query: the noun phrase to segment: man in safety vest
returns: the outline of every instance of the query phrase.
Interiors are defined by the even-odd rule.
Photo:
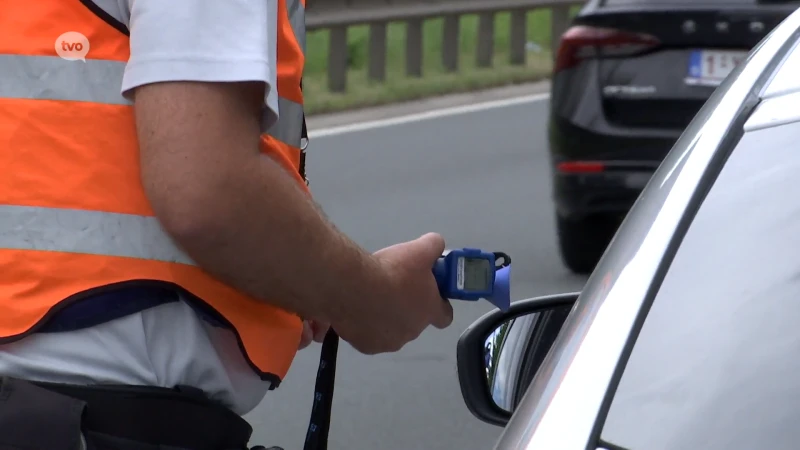
[[[252,429],[240,416],[253,409],[285,376],[298,349],[323,337],[330,326],[356,349],[367,354],[397,351],[431,325],[442,329],[452,323],[452,307],[440,298],[430,269],[445,247],[441,236],[432,234],[369,254],[328,223],[310,197],[304,173],[305,124],[301,86],[305,50],[304,0],[0,0],[0,261],[0,448],[39,449],[167,449],[246,449]]]

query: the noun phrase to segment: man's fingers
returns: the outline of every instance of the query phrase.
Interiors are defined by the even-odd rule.
[[[303,321],[303,330],[301,336],[301,340],[298,349],[301,350],[309,346],[314,338],[313,334],[312,329],[308,321]]]
[[[432,325],[439,329],[443,329],[448,327],[452,324],[453,320],[453,309],[451,304],[449,300],[439,300],[441,310],[434,318]]]
[[[445,240],[439,233],[428,233],[417,239],[419,247],[425,258],[433,262],[434,262],[441,256],[445,249]]]

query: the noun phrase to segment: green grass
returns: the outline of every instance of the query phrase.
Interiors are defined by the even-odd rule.
[[[540,48],[527,52],[527,63],[523,66],[514,66],[509,63],[509,41],[510,13],[497,13],[495,25],[495,65],[491,68],[477,68],[475,63],[477,42],[478,16],[462,16],[460,29],[459,70],[454,73],[445,73],[441,58],[441,46],[443,30],[443,19],[431,19],[424,23],[423,58],[423,74],[421,78],[405,77],[405,25],[401,23],[389,24],[387,39],[387,80],[383,83],[371,81],[367,78],[369,26],[350,27],[348,34],[348,57],[350,61],[346,93],[341,94],[329,92],[327,88],[328,31],[316,31],[309,33],[307,44],[308,53],[304,78],[304,88],[307,111],[311,114],[418,99],[429,96],[466,91],[543,79],[549,75],[552,65],[550,46],[550,11],[545,9],[528,12],[527,40],[536,44]]]

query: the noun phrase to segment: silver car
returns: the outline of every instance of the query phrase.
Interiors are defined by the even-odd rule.
[[[514,302],[510,312],[489,312],[463,333],[458,346],[459,379],[466,404],[478,419],[506,427],[495,447],[500,450],[694,450],[800,450],[800,45],[800,11],[796,11],[772,31],[721,85],[690,124],[640,196],[581,293],[571,293]]]

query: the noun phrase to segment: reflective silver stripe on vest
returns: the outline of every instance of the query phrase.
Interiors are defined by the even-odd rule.
[[[303,148],[302,137],[302,131],[304,116],[304,110],[302,105],[282,97],[278,97],[278,121],[268,127],[268,121],[272,117],[265,113],[262,120],[262,131],[282,142],[297,148]],[[303,52],[306,53],[305,10],[300,0],[286,0],[286,5],[289,21],[294,34]]]
[[[179,249],[163,230],[156,218],[125,214],[66,209],[0,205],[0,249],[36,250],[135,258],[140,259],[195,265],[193,261]]]
[[[306,38],[305,15],[305,9],[300,0],[286,0],[286,4],[290,23],[296,38],[304,54],[306,53]]]
[[[2,77],[0,84],[0,98],[75,101],[128,106],[133,103],[121,96],[121,85],[126,63],[118,61],[89,59],[85,61],[67,61],[55,56],[0,55],[0,73]],[[295,147],[301,147],[303,116],[303,105],[279,97],[279,120],[268,129],[261,129],[279,140]],[[305,52],[305,11],[300,0],[286,0],[290,23],[296,38]]]
[[[297,103],[282,97],[278,97],[279,119],[270,127],[264,131],[268,134],[285,143],[300,149],[302,135],[303,113],[303,106]],[[269,118],[265,115],[263,121],[266,122]],[[266,123],[262,123],[262,130],[266,125]]]
[[[55,56],[0,55],[0,98],[55,100],[89,102],[118,105],[128,105],[132,103],[121,95],[121,82],[125,66],[124,62],[105,60],[67,61]]]

